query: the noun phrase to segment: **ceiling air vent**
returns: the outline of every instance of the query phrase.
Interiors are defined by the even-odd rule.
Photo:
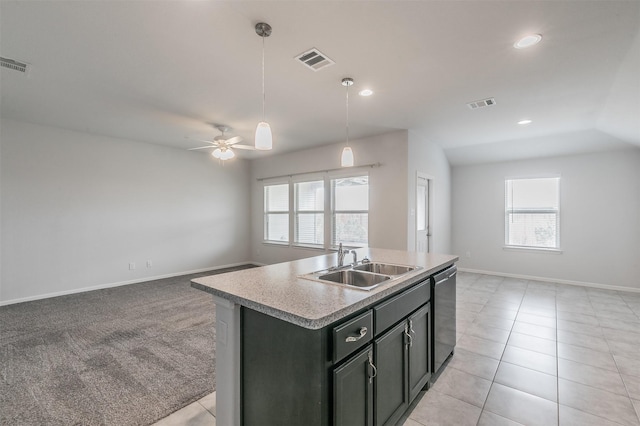
[[[304,65],[314,71],[318,71],[329,66],[335,63],[324,54],[317,49],[313,48],[295,57],[295,59],[299,61]]]
[[[29,64],[24,63],[13,60],[8,58],[0,57],[0,67],[5,68],[20,72],[26,75],[28,75],[30,67]]]
[[[496,104],[496,102],[494,98],[489,98],[481,100],[480,100],[467,103],[467,106],[471,109],[475,109],[492,106]]]

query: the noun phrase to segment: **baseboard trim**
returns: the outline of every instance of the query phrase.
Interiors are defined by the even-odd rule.
[[[516,274],[505,273],[501,272],[481,270],[466,268],[458,268],[459,271],[488,275],[530,280],[571,285],[617,291],[640,293],[640,288],[636,288],[603,284],[561,279],[556,279],[544,277]]]
[[[8,305],[32,301],[67,295],[102,289],[110,288],[167,278],[197,273],[212,271],[245,265],[250,265],[263,266],[254,261],[249,261],[217,266],[215,266],[192,270],[154,276],[106,284],[95,286],[44,294],[22,298],[3,301],[0,301],[0,306]]]

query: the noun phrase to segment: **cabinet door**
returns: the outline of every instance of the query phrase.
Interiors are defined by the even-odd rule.
[[[393,424],[397,421],[408,406],[407,361],[408,361],[407,346],[408,340],[407,336],[408,328],[408,323],[403,321],[379,338],[374,341],[374,363],[377,369],[377,374],[374,381],[375,405],[375,426]]]
[[[430,330],[430,315],[429,304],[427,304],[408,318],[409,333],[411,337],[409,347],[409,401],[411,402],[418,394],[428,381],[430,377],[430,361],[429,344],[430,338],[429,334]]]
[[[334,370],[334,426],[351,426],[356,425],[369,426],[373,425],[373,385],[374,367],[372,366],[373,356],[371,344],[367,348],[353,356],[341,366]]]

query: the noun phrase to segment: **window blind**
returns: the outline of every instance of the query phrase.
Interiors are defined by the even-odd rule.
[[[301,182],[295,184],[295,242],[302,244],[322,245],[324,241],[324,201],[325,197],[324,184],[324,180],[319,181]]]
[[[336,245],[341,242],[346,245],[355,246],[364,246],[368,245],[368,223],[369,189],[368,176],[359,176],[355,177],[334,179],[331,181],[332,197],[332,244]]]
[[[559,216],[560,212],[559,199],[559,189],[560,177],[542,178],[510,179],[505,180],[505,244],[511,246],[541,248],[559,248]]]
[[[264,241],[289,242],[289,184],[279,184],[277,185],[268,185],[264,187]]]

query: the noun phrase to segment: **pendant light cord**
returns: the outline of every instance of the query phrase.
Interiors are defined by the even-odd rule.
[[[265,120],[265,105],[266,101],[265,82],[265,37],[263,34],[262,39],[262,85],[263,103],[262,101],[263,123]]]
[[[349,143],[349,88],[350,84],[347,84],[346,87],[346,144],[348,147]]]

